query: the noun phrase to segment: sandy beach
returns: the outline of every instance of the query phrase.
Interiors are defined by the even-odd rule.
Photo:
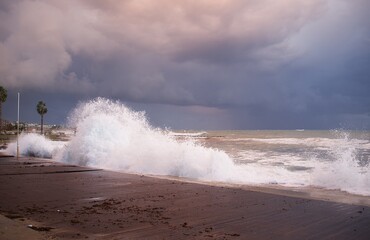
[[[25,236],[29,239],[209,239],[368,239],[370,235],[370,207],[359,204],[348,204],[297,197],[238,188],[215,186],[108,171],[53,162],[45,159],[23,158],[17,160],[13,157],[1,156],[0,161],[0,212],[5,218],[1,217],[0,239],[21,239]]]

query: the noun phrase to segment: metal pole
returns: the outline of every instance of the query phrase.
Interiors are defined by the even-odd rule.
[[[17,161],[19,158],[19,111],[20,95],[18,91],[18,103],[17,118]]]

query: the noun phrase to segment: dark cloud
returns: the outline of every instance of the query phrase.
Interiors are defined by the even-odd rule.
[[[34,102],[44,98],[53,110],[49,115],[52,122],[63,122],[64,116],[79,100],[102,96],[119,99],[140,110],[145,110],[156,125],[183,128],[335,128],[344,124],[352,127],[369,128],[370,84],[370,27],[368,20],[369,2],[364,0],[346,1],[297,1],[293,0],[275,1],[270,0],[258,1],[173,1],[165,0],[155,1],[80,1],[2,1],[0,5],[0,67],[1,83],[13,93],[20,91],[29,109],[33,109]],[[14,101],[5,104],[5,116],[10,119],[13,115]],[[25,118],[35,121],[33,110],[24,110]]]

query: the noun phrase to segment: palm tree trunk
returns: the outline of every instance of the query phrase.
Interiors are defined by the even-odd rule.
[[[41,135],[43,135],[43,115],[41,115]]]

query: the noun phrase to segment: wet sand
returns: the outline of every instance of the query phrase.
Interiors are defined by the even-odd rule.
[[[14,157],[1,156],[0,161],[0,213],[17,226],[20,232],[32,230],[46,239],[370,239],[370,206],[347,204],[293,196],[285,196],[280,193],[269,193],[247,189],[214,186],[131,174],[121,173],[57,163],[44,159],[22,158],[17,161]],[[0,233],[0,239],[6,239],[6,230],[2,226]]]

